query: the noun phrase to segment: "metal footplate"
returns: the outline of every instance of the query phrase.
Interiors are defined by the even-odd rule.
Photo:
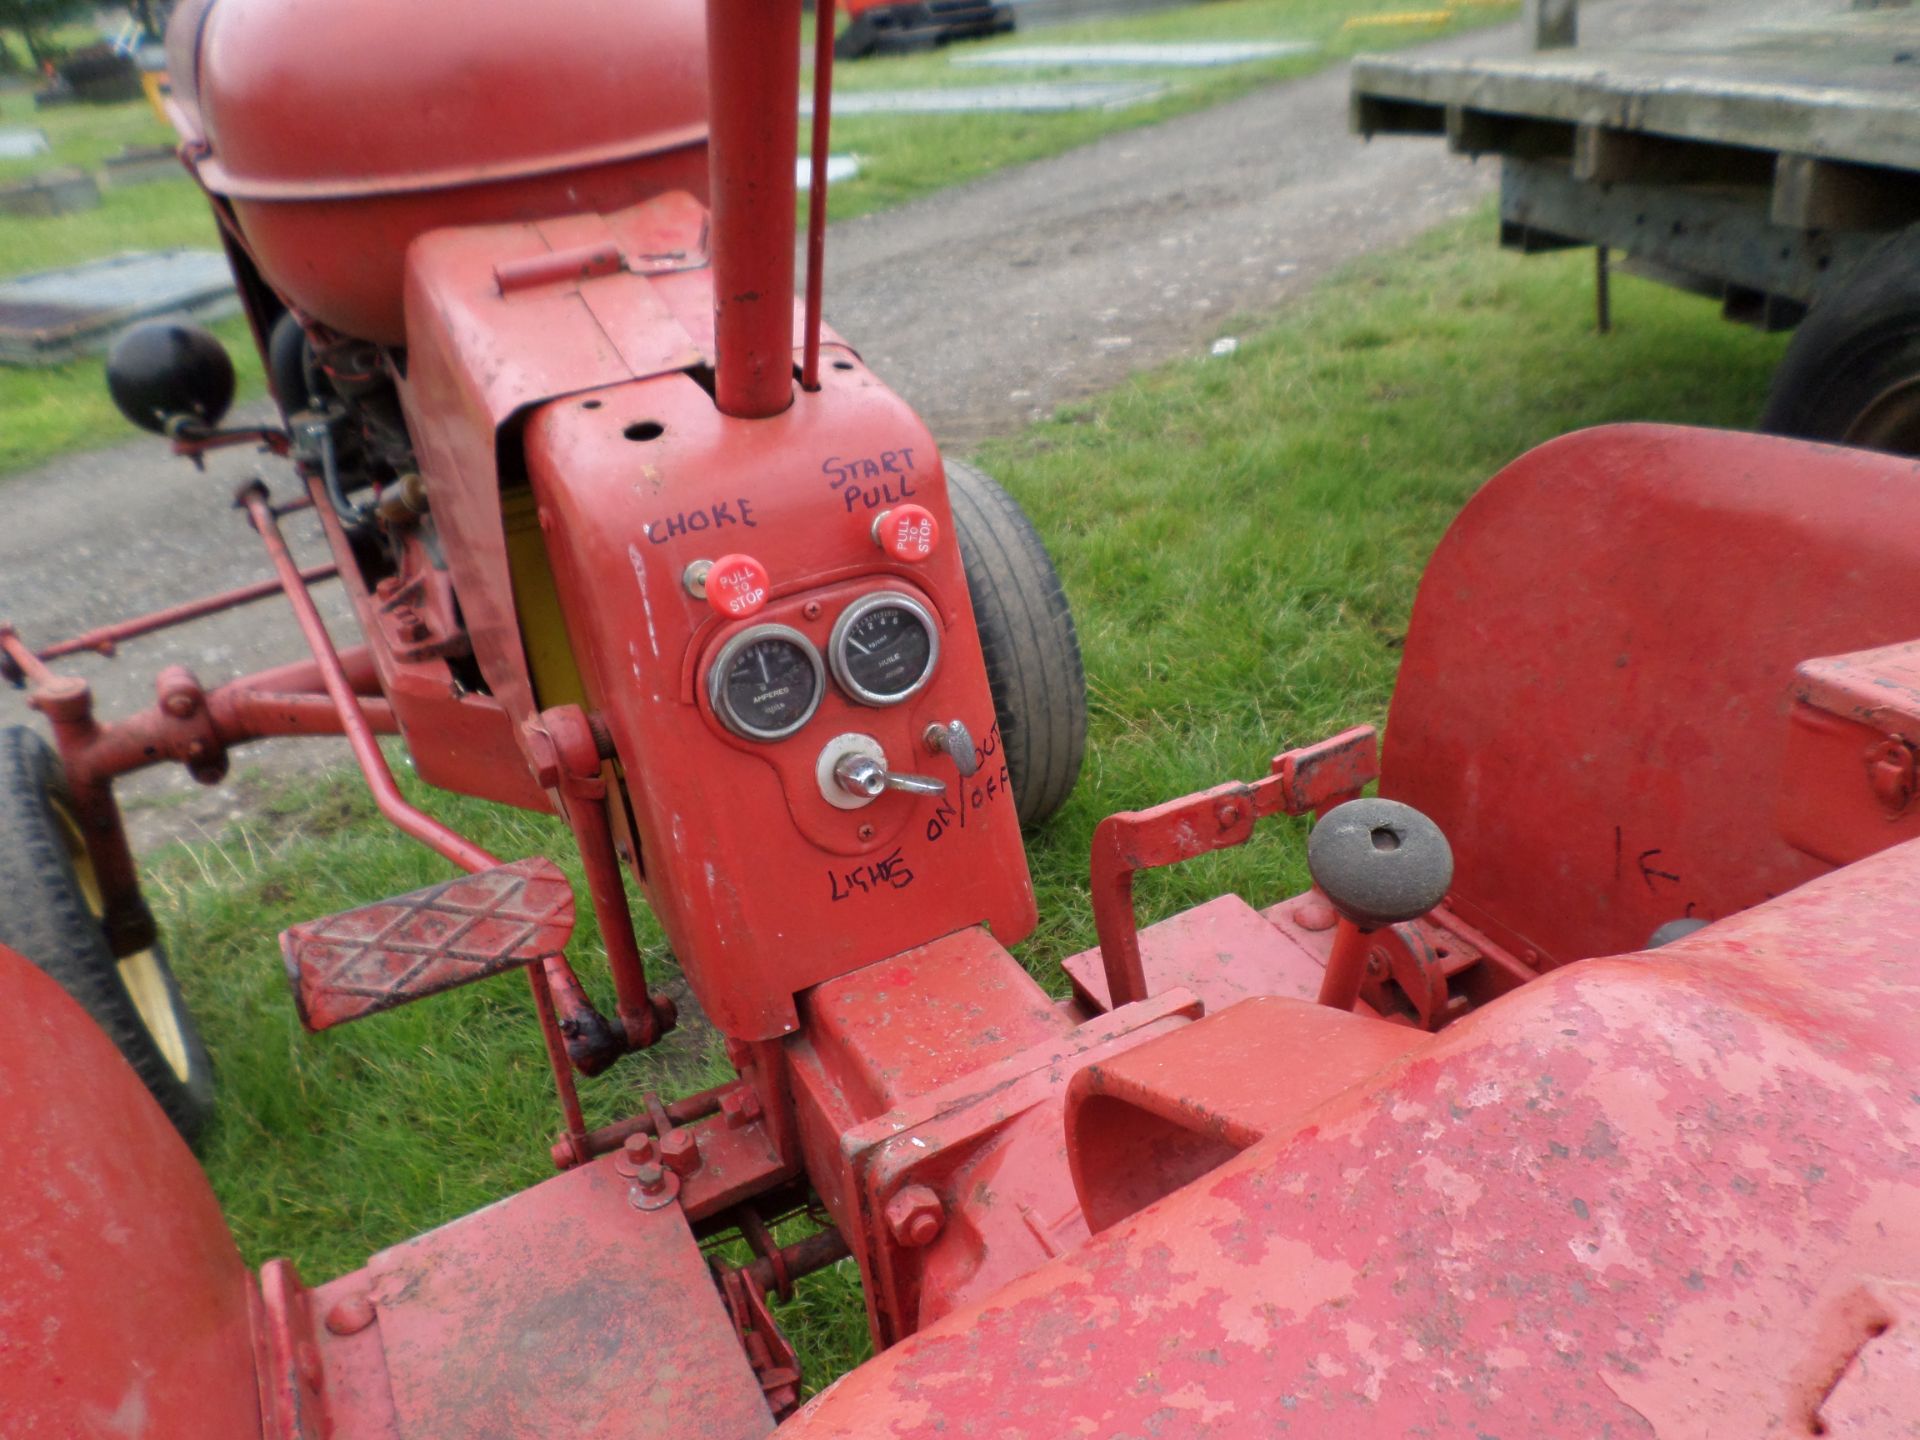
[[[301,1021],[309,1031],[319,1031],[564,952],[576,918],[571,888],[554,863],[535,856],[465,876],[446,883],[290,927],[281,936],[281,949]]]

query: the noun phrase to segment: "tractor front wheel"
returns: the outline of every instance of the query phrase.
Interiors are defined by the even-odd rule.
[[[101,895],[81,835],[62,768],[53,751],[31,729],[0,727],[0,940],[58,982],[97,1022],[136,1071],[181,1133],[191,1142],[211,1115],[213,1091],[209,1058],[159,943],[116,961],[103,928]]]
[[[1760,428],[1774,433],[1920,456],[1920,227],[1898,233],[1868,253],[1846,279],[1816,303],[1796,332],[1775,376]]]
[[[945,465],[949,495],[1011,783],[1021,824],[1034,827],[1052,816],[1071,792],[1083,760],[1087,726],[1085,678],[1073,618],[1058,576],[1041,539],[1020,505],[986,474],[966,463],[948,460]]]

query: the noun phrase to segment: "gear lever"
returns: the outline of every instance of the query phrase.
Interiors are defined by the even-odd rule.
[[[1349,801],[1332,809],[1316,824],[1308,843],[1308,866],[1313,879],[1340,917],[1318,1002],[1340,1010],[1352,1010],[1359,997],[1371,932],[1422,917],[1445,897],[1453,878],[1453,859],[1449,843],[1434,821],[1412,807],[1379,797]]]

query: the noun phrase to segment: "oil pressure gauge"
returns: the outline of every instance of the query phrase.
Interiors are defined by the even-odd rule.
[[[865,596],[851,604],[836,621],[828,649],[835,678],[850,696],[864,704],[878,706],[899,703],[919,691],[931,677],[939,654],[938,628],[926,607],[911,596],[895,591],[880,591]]]
[[[779,740],[798,731],[817,711],[824,688],[824,667],[817,649],[802,633],[784,625],[761,624],[738,633],[723,646],[708,671],[709,700],[716,715],[730,731],[745,738],[761,741]]]

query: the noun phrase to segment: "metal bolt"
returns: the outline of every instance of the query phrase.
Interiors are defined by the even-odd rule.
[[[1241,811],[1237,802],[1229,800],[1220,802],[1216,808],[1216,815],[1219,823],[1223,828],[1230,827],[1238,822],[1241,817]]]
[[[191,691],[177,690],[166,695],[163,701],[163,707],[168,714],[176,718],[187,718],[194,714],[198,706],[196,697]]]
[[[638,1167],[634,1178],[635,1184],[629,1194],[629,1204],[643,1212],[661,1209],[673,1203],[680,1192],[680,1178],[656,1163],[649,1163]]]
[[[697,1136],[693,1131],[685,1129],[674,1129],[660,1139],[659,1146],[661,1161],[667,1169],[684,1178],[700,1168],[702,1159]]]
[[[371,1300],[365,1292],[357,1292],[342,1298],[328,1310],[324,1322],[328,1331],[339,1336],[355,1334],[371,1325],[377,1317]]]
[[[1337,924],[1337,914],[1329,904],[1314,895],[1301,900],[1292,911],[1293,922],[1306,931],[1319,932],[1331,929]]]
[[[859,826],[857,832],[857,838],[864,843],[872,841],[877,833],[875,827],[868,822]]]
[[[1866,758],[1870,786],[1881,805],[1891,813],[1898,814],[1911,804],[1916,790],[1916,768],[1914,751],[1902,740],[1896,737],[1877,743],[1868,750]]]
[[[749,1086],[744,1085],[728,1092],[721,1099],[721,1111],[728,1128],[737,1129],[752,1123],[760,1117],[762,1109],[758,1096]]]
[[[621,1155],[615,1162],[615,1171],[629,1178],[634,1178],[641,1167],[654,1162],[658,1158],[653,1135],[642,1132],[627,1136],[623,1143]]]
[[[1366,969],[1369,976],[1375,979],[1383,979],[1388,973],[1389,967],[1388,958],[1382,950],[1370,950],[1366,958]]]
[[[803,607],[802,612],[805,619],[812,620],[818,619],[822,612],[822,607],[819,601],[809,601]]]
[[[922,1247],[930,1243],[939,1235],[944,1223],[944,1211],[939,1198],[930,1188],[922,1185],[909,1185],[904,1187],[889,1200],[885,1209],[885,1216],[890,1232],[897,1243],[912,1248]]]

